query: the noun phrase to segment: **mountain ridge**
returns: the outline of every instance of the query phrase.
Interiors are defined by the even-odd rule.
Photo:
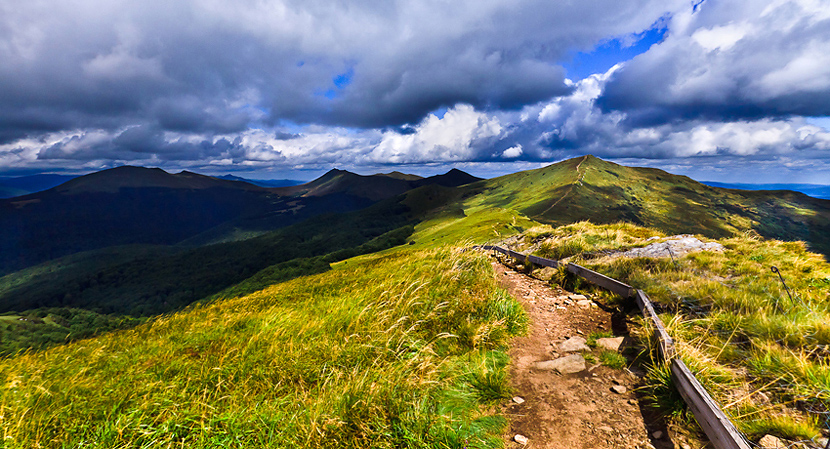
[[[431,184],[437,184],[449,187],[454,187],[481,180],[460,170],[454,168],[444,174],[423,178],[398,172],[392,172],[388,174],[359,175],[345,170],[333,168],[319,178],[301,185],[272,189],[272,191],[281,195],[307,196],[322,196],[336,191],[366,198],[376,201],[393,197],[415,188]]]
[[[753,183],[732,183],[708,181],[702,181],[702,183],[714,187],[738,190],[767,191],[793,191],[803,193],[809,196],[820,199],[830,200],[830,185],[813,184],[769,183],[751,184]]]
[[[830,254],[830,214],[830,201],[815,198],[796,192],[775,192],[727,190],[708,186],[685,176],[672,174],[656,168],[627,167],[587,155],[570,159],[538,169],[493,178],[467,187],[469,194],[480,195],[474,204],[512,208],[544,223],[558,225],[586,220],[606,224],[622,221],[653,227],[672,233],[697,233],[716,238],[753,231],[764,237],[786,240],[804,240],[815,250],[826,255]]]
[[[138,244],[199,246],[255,237],[269,231],[294,224],[317,215],[353,211],[429,183],[452,184],[476,178],[461,172],[449,172],[442,176],[415,179],[411,176],[397,173],[362,176],[343,170],[333,169],[317,179],[299,186],[268,188],[237,180],[227,180],[185,171],[173,175],[159,168],[123,166],[81,176],[44,191],[0,201],[0,275],[70,254],[112,246]]]
[[[239,189],[259,190],[264,188],[243,181],[227,180],[185,171],[175,174],[169,173],[160,168],[149,168],[134,166],[123,166],[96,172],[75,178],[54,188],[58,194],[72,194],[101,192],[114,193],[123,188],[159,188],[182,189],[233,188]]]

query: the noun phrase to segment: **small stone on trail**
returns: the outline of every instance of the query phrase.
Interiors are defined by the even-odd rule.
[[[557,359],[539,362],[535,364],[536,368],[542,370],[555,370],[562,374],[570,374],[580,372],[586,369],[584,357],[578,354],[574,354],[565,357],[561,357]]]
[[[611,387],[611,389],[612,391],[618,394],[625,394],[627,391],[626,387],[625,387],[621,385],[615,385]]]
[[[516,434],[513,438],[515,442],[516,442],[522,445],[527,445],[529,441],[529,439],[523,435],[519,434]]]
[[[661,439],[663,435],[663,432],[659,430],[653,432],[652,435],[654,439]]]
[[[584,308],[590,308],[594,306],[594,305],[593,301],[586,299],[582,300],[577,301],[577,306]]]
[[[613,428],[612,428],[609,426],[601,426],[596,429],[607,433],[613,433]]]
[[[589,351],[590,349],[586,343],[586,338],[576,336],[569,338],[558,345],[559,351],[564,352],[570,352]]]
[[[780,439],[772,435],[767,434],[759,440],[758,444],[760,448],[767,449],[785,449],[788,447]]]
[[[512,398],[512,401],[517,404],[521,404],[525,402],[525,401],[526,400],[521,397],[517,396]]]
[[[609,338],[600,338],[596,340],[597,346],[609,350],[614,351],[618,351],[622,345],[625,337],[621,337]]]
[[[534,273],[536,277],[542,280],[548,281],[559,271],[555,269],[550,267],[544,267],[543,269],[539,270],[535,273]]]
[[[586,296],[582,295],[575,294],[573,295],[568,295],[569,299],[576,301],[586,300],[588,299]]]

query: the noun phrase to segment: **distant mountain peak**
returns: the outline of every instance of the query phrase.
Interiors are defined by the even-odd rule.
[[[415,181],[424,178],[418,175],[403,173],[399,171],[393,171],[389,173],[378,173],[372,176],[381,176],[408,181]]]
[[[104,170],[75,178],[55,188],[58,193],[67,194],[92,193],[116,193],[123,188],[160,188],[183,189],[201,189],[215,187],[222,187],[238,189],[260,189],[257,186],[219,179],[187,171],[183,171],[177,174],[171,174],[160,168],[149,168],[133,166],[121,166],[115,168]]]
[[[437,175],[416,181],[417,185],[438,184],[447,187],[456,187],[462,185],[468,184],[482,180],[482,178],[476,177],[456,168],[453,168],[446,173],[441,175]]]

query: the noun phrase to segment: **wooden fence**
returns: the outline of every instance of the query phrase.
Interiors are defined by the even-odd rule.
[[[565,266],[567,270],[591,283],[614,293],[626,299],[634,299],[646,319],[651,322],[658,345],[659,356],[670,364],[673,381],[676,387],[710,441],[716,449],[750,449],[750,445],[691,372],[682,360],[678,358],[674,343],[656,312],[651,301],[645,293],[619,281],[578,265],[524,254],[497,246],[487,245],[478,248],[504,254],[523,263],[556,268]]]

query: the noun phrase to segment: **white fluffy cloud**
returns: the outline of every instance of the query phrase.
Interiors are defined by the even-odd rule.
[[[490,148],[493,138],[501,135],[502,129],[498,118],[476,111],[470,105],[459,105],[449,111],[441,118],[431,114],[418,125],[411,134],[400,134],[396,132],[386,132],[382,139],[369,156],[373,162],[398,163],[429,162],[427,161],[444,162],[475,160],[483,149]]]

